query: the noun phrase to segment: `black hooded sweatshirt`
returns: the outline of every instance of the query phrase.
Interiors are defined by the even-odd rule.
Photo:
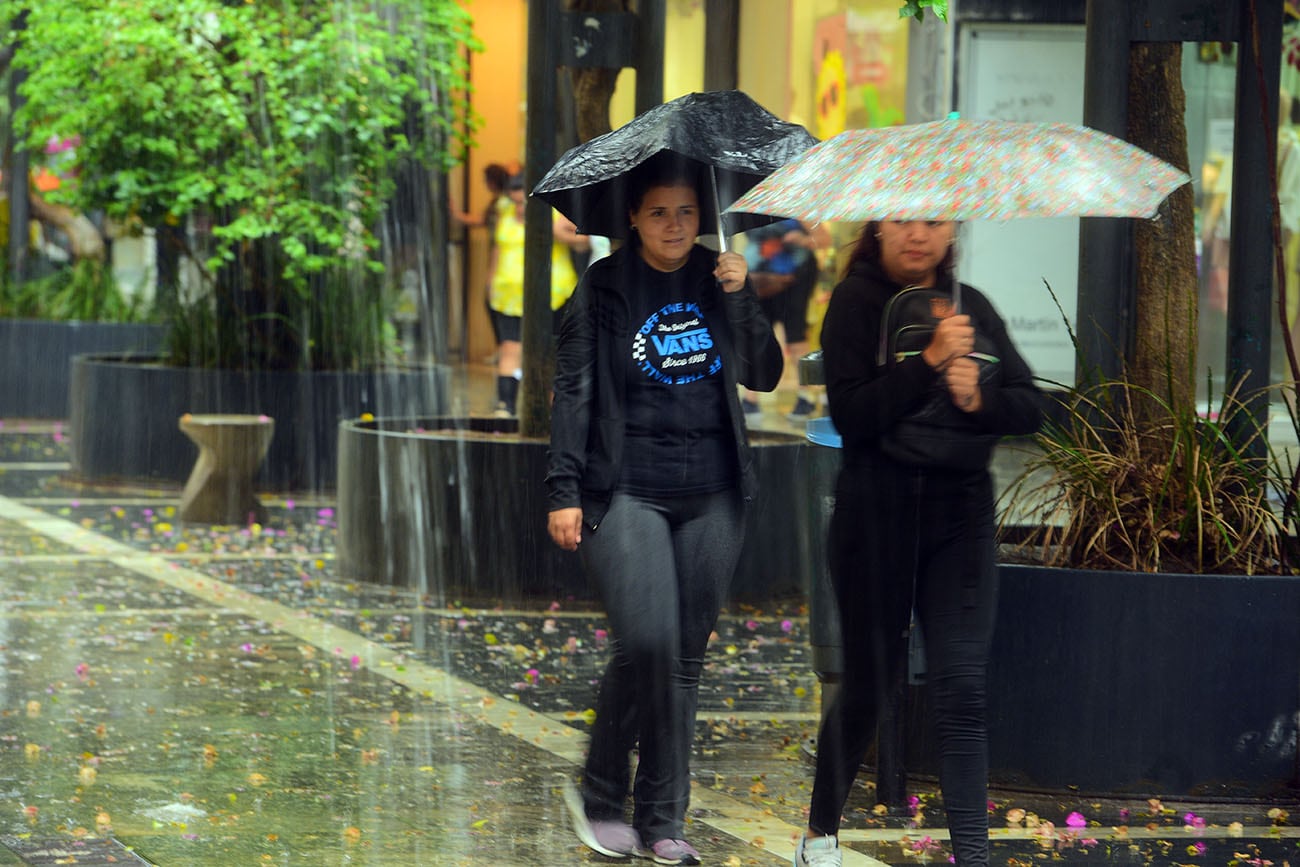
[[[590,266],[570,301],[562,324],[557,352],[547,483],[549,510],[581,506],[587,527],[597,527],[622,476],[627,429],[629,358],[641,323],[628,303],[642,266],[634,241]],[[745,423],[736,388],[738,383],[757,391],[770,391],[779,384],[784,364],[782,352],[750,283],[735,293],[725,293],[712,275],[717,254],[697,244],[678,277],[691,282],[691,291],[708,323],[719,361],[726,409],[721,414],[723,435],[731,437],[737,459],[736,476],[746,500],[755,495],[758,481],[747,443]]]
[[[880,451],[882,435],[926,401],[941,376],[917,354],[893,365],[882,365],[878,356],[882,321],[887,301],[904,287],[890,280],[875,262],[856,262],[834,291],[823,323],[821,339],[829,409],[833,421],[843,440],[843,466],[869,466],[879,472],[898,466]],[[1010,340],[1003,321],[983,294],[963,283],[961,290],[961,312],[971,316],[975,327],[995,345],[1002,369],[998,384],[981,388],[982,407],[969,417],[979,431],[1000,436],[1031,434],[1041,425],[1044,396],[1033,380],[1031,370]],[[942,274],[934,288],[951,294],[952,278]]]

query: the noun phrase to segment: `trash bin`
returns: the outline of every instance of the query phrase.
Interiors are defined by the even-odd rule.
[[[822,568],[809,576],[808,585],[810,643],[814,670],[822,686],[822,714],[829,707],[843,671],[843,653],[839,615],[827,564],[822,562]],[[901,679],[891,692],[890,706],[881,708],[877,726],[876,774],[878,802],[895,809],[906,808],[907,800],[902,711],[905,686]],[[812,418],[806,422],[805,435],[810,443],[839,450],[843,440],[829,417]],[[821,526],[827,531],[834,506],[834,486],[838,465],[837,460],[827,478],[814,480],[821,509]],[[798,365],[798,377],[801,385],[825,385],[821,350],[800,357]],[[816,746],[805,745],[812,753]]]
[[[832,693],[842,671],[842,649],[838,611],[826,564],[821,562],[821,568],[809,576],[808,584],[810,641],[814,671],[823,685],[823,707],[829,703],[828,686]],[[834,483],[839,463],[828,461],[826,477],[813,480],[816,499],[820,507],[819,523],[823,533],[827,532],[834,505]],[[805,434],[808,441],[816,445],[837,449],[841,448],[841,439],[830,418],[825,416],[809,419],[806,423]],[[800,385],[823,385],[822,352],[818,350],[801,357],[797,365]]]

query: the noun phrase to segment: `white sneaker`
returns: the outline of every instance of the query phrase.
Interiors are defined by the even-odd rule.
[[[802,835],[793,857],[794,867],[839,867],[842,863],[842,855],[838,843],[837,837],[832,835],[810,839]]]

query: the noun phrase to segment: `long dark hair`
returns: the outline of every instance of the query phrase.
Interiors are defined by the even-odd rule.
[[[870,221],[864,225],[858,238],[851,250],[844,268],[845,275],[859,262],[869,262],[879,267],[881,263],[881,246],[878,236],[880,221]],[[939,274],[951,277],[955,264],[954,246],[949,246],[936,269]]]
[[[626,186],[626,211],[629,215],[639,209],[647,192],[656,187],[685,186],[693,188],[700,203],[705,202],[702,193],[702,170],[698,165],[667,152],[662,152],[648,159],[630,173]]]

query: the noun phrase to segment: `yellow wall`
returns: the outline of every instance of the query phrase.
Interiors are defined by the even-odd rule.
[[[703,3],[679,2],[668,2],[665,26],[664,91],[663,100],[667,101],[703,89],[705,45],[705,17]]]
[[[748,0],[740,4],[739,35],[738,83],[741,89],[770,111],[787,120],[793,108],[794,84],[789,73],[791,57],[793,10],[795,4],[787,0]]]
[[[828,18],[849,15],[885,34],[878,44],[882,58],[891,69],[890,84],[880,97],[888,114],[901,111],[905,94],[906,56],[906,24],[898,18],[899,0],[744,0],[741,5],[740,30],[739,87],[770,110],[788,120],[803,124],[816,134],[818,122],[817,110],[818,86],[816,70],[818,51],[818,23]],[[856,102],[848,126],[863,125],[864,109]]]
[[[483,168],[494,162],[510,166],[522,164],[524,155],[526,103],[525,88],[527,49],[527,0],[463,0],[473,19],[474,33],[484,47],[471,57],[472,105],[480,121],[466,170],[456,169],[451,176],[452,208],[482,215],[489,202],[489,193],[483,181]],[[481,361],[495,352],[495,342],[486,311],[487,254],[488,240],[484,228],[470,228],[460,266],[469,273],[451,287],[459,300],[462,284],[469,289],[463,313],[468,342],[465,350],[470,361]]]
[[[483,167],[495,162],[505,164],[522,163],[524,152],[525,91],[527,31],[527,0],[463,0],[472,16],[475,36],[483,43],[483,50],[473,55],[471,60],[472,96],[473,111],[481,118],[481,126],[475,134],[475,146],[469,156],[470,183],[468,209],[480,214],[488,203],[488,193],[482,182]],[[458,183],[453,183],[452,195],[459,204],[462,191]]]
[[[684,94],[703,90],[706,29],[703,3],[675,2],[668,4],[665,18],[664,89],[662,100],[668,101]],[[611,105],[611,126],[615,129],[635,117],[635,70],[628,68],[621,71]]]

